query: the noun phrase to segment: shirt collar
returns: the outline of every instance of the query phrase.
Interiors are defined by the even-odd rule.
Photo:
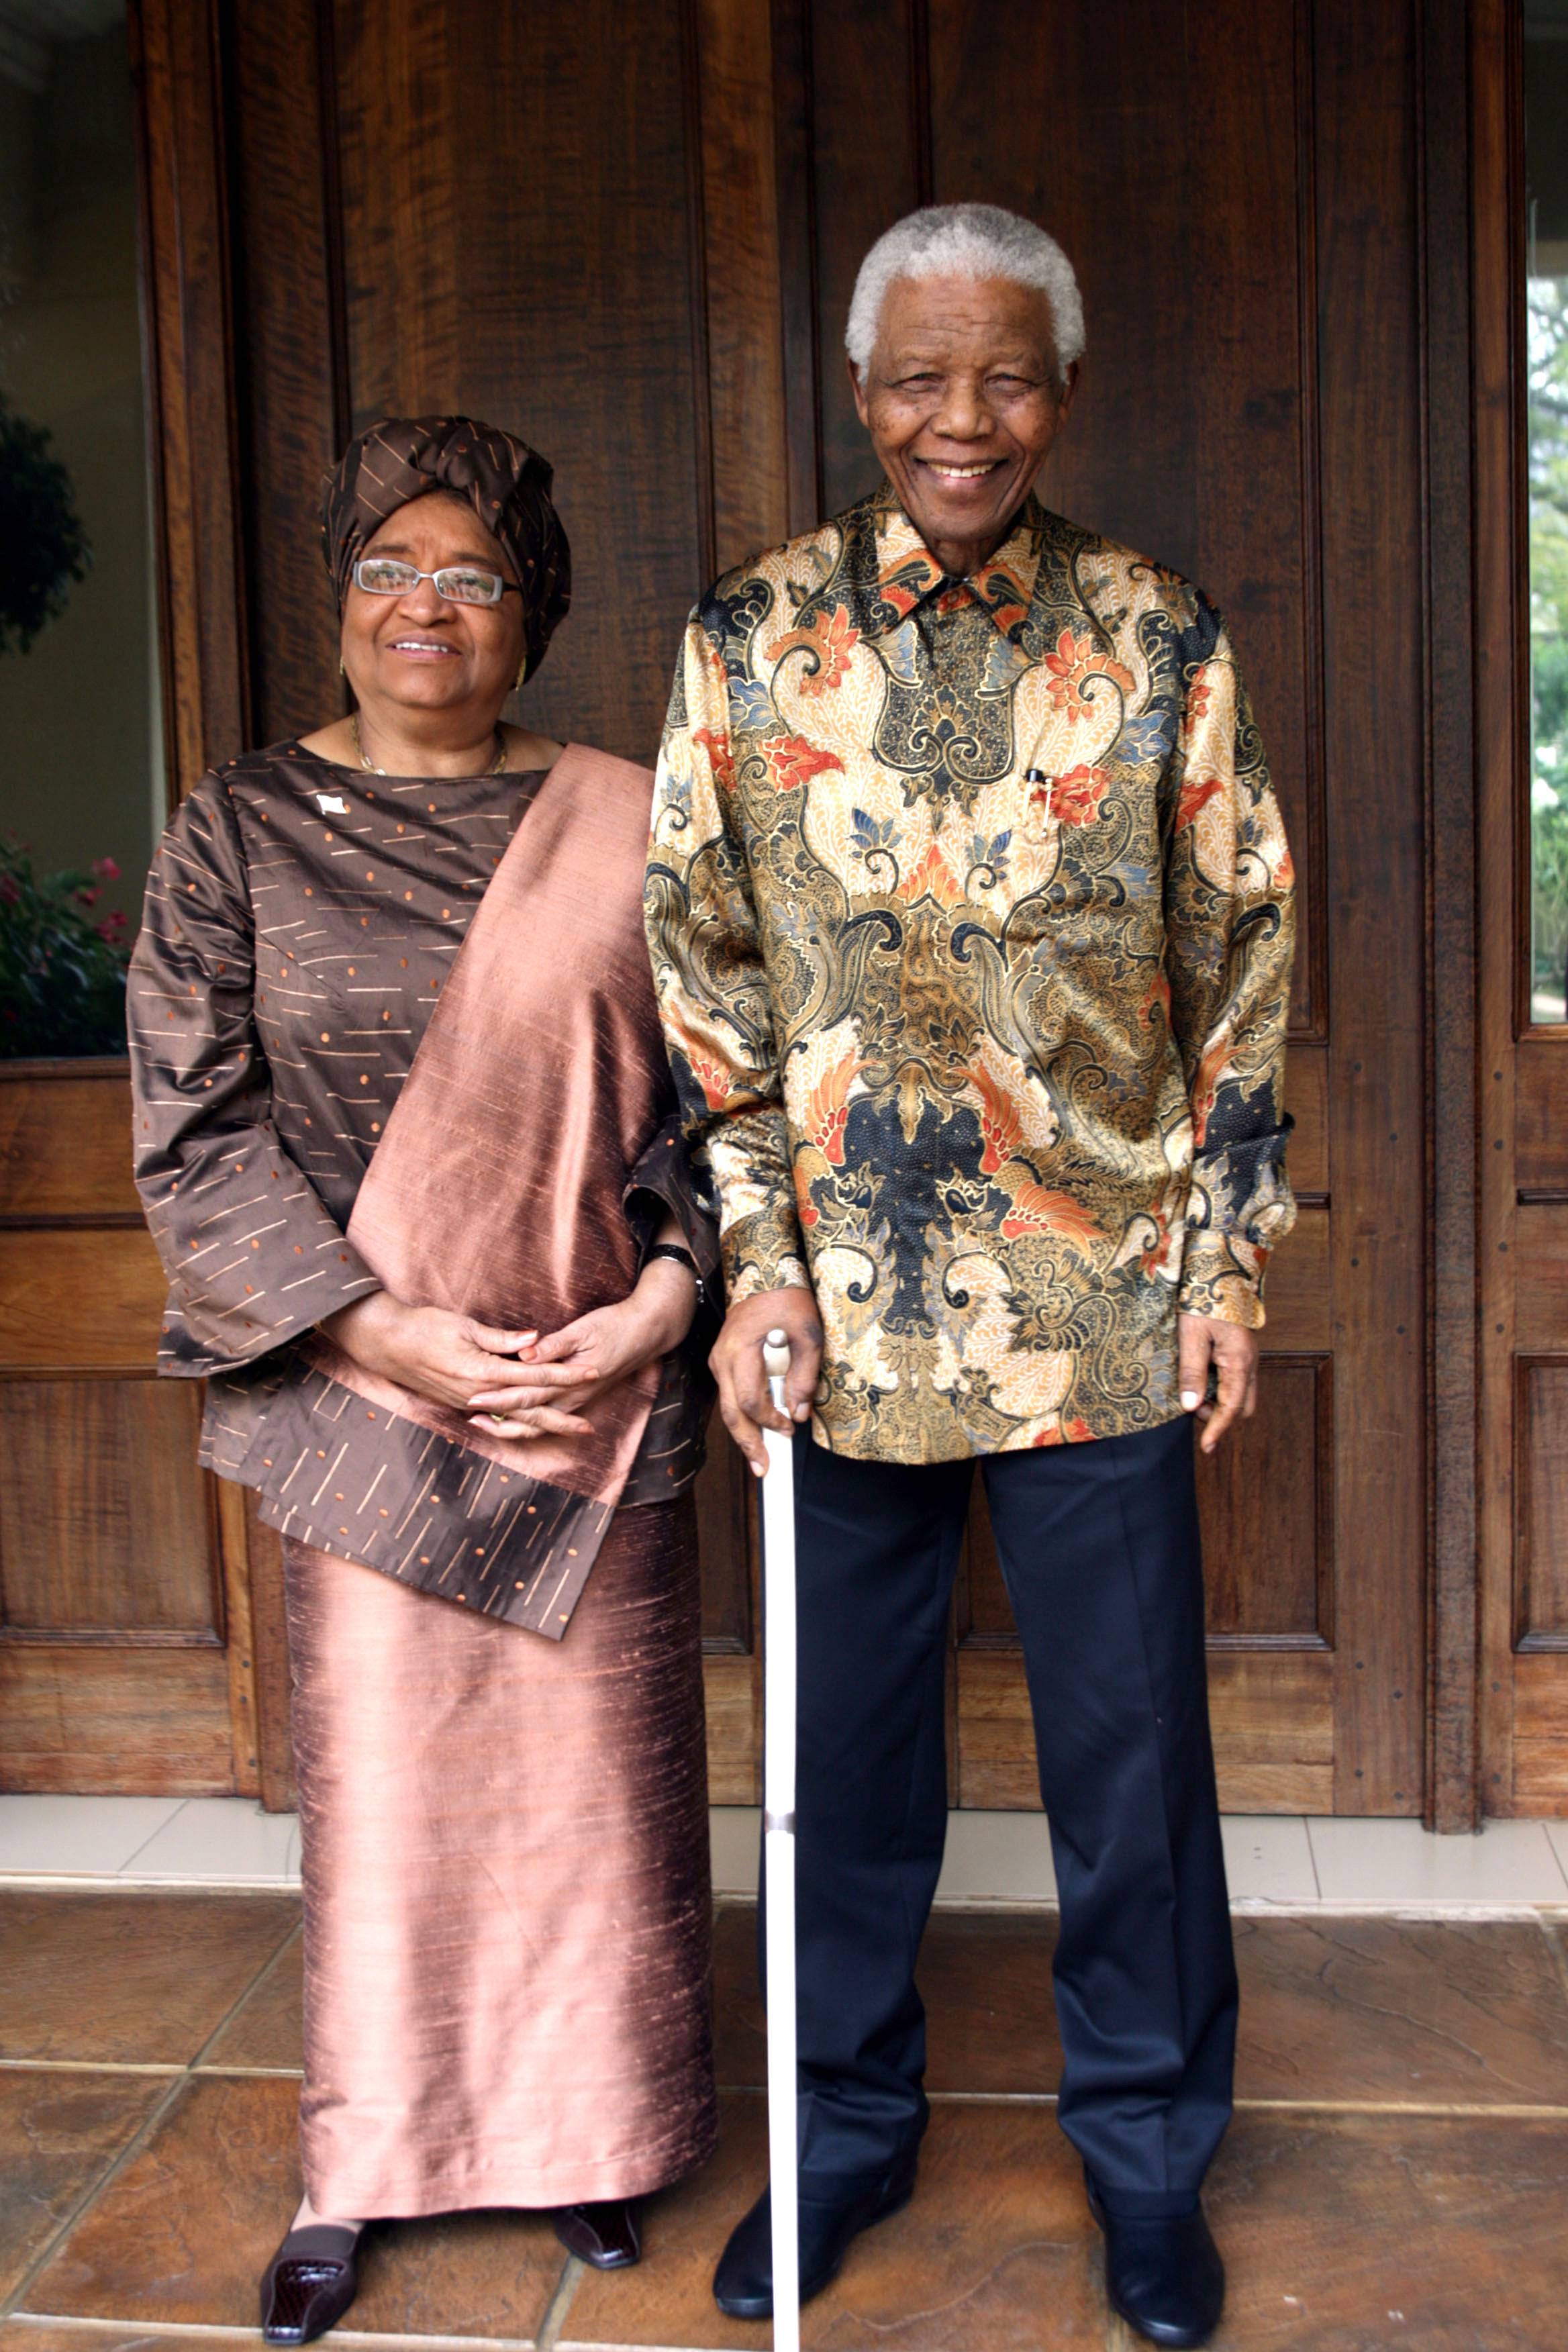
[[[1026,498],[1005,541],[985,563],[963,580],[950,577],[929,549],[887,481],[868,503],[869,529],[859,541],[853,567],[868,624],[861,634],[873,636],[889,632],[931,598],[973,601],[988,614],[1000,634],[1009,635],[1027,616],[1041,561],[1045,512],[1032,493]]]

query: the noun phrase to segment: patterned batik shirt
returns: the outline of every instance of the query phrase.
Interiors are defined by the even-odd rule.
[[[1280,1095],[1293,939],[1292,861],[1230,639],[1207,598],[1173,572],[1026,502],[1005,544],[968,580],[948,578],[887,486],[833,521],[723,576],[689,622],[658,768],[647,904],[657,986],[689,1137],[717,1187],[730,1299],[790,1285],[814,1289],[826,1337],[815,1433],[849,1456],[916,1464],[1132,1432],[1177,1416],[1177,1309],[1258,1327],[1266,1253],[1293,1223]]]

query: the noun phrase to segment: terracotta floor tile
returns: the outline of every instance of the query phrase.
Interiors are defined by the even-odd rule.
[[[246,2066],[299,2069],[301,2064],[301,2004],[303,1965],[303,1943],[297,1935],[261,1977],[206,2055],[205,2064],[213,2068]]]
[[[62,2317],[101,2316],[149,2324],[166,2321],[245,2327],[255,2326],[258,2276],[300,2195],[297,2145],[298,2084],[285,2080],[204,2078],[190,2084],[148,2141],[87,2214],[29,2291],[25,2308]]]
[[[1235,1927],[1243,1999],[1237,2090],[1245,2098],[1568,2105],[1568,1983],[1541,1927],[1533,1922],[1401,1922],[1384,1918],[1237,1918]],[[1061,2064],[1049,1974],[1058,1923],[1052,1914],[935,1914],[928,1929],[918,1974],[929,2017],[929,2088],[941,2093],[1055,2093]],[[731,1906],[721,1914],[715,1961],[721,2082],[754,2088],[764,2081],[765,2050],[752,1948],[754,1912]]]
[[[205,2076],[195,2082],[146,2147],[89,2212],[29,2292],[26,2308],[58,2316],[104,2316],[151,2326],[172,2322],[244,2327],[254,2325],[258,2277],[298,2200],[297,2084],[274,2078]],[[458,2335],[531,2341],[563,2270],[565,2257],[542,2217],[495,2214],[384,2225],[366,2242],[353,2327],[387,2335]]]
[[[1061,2063],[1049,1975],[1058,1927],[1054,1911],[1031,1914],[939,1913],[932,1916],[922,1948],[918,1979],[928,2011],[928,2087],[933,2091],[1055,2093]],[[757,1984],[754,1906],[726,1906],[719,1915],[715,1947],[716,2031],[720,2083],[727,2086],[759,2087],[765,2082],[764,2021]]]
[[[76,2206],[126,2147],[168,2087],[166,2078],[14,2070],[0,2071],[0,2296],[8,2295]]]
[[[7,2057],[64,2059],[100,2063],[187,2063],[278,1948],[299,1914],[293,1899],[247,1895],[37,1892],[14,1889],[0,1892],[0,2053]]]
[[[362,2263],[362,2289],[350,2323],[357,2329],[389,2335],[448,2335],[532,2341],[561,2279],[568,2260],[547,2218],[541,2214],[479,2212],[386,2225],[376,2232]]]
[[[1398,1922],[1381,1918],[1299,1917],[1237,1920],[1237,1949],[1243,1992],[1237,2094],[1251,2098],[1568,2105],[1568,1993],[1544,1933],[1534,1922]]]
[[[935,2112],[914,2204],[857,2242],[839,2280],[803,2314],[803,2343],[817,2352],[1035,2352],[1102,2347],[1106,2326],[1092,2228],[1083,2202],[1080,2173],[1049,2116],[1037,2108],[950,2104]],[[760,2189],[765,2171],[765,2104],[759,2096],[741,2094],[726,2100],[721,2151],[703,2176],[654,2203],[648,2211],[644,2264],[636,2272],[610,2277],[584,2274],[560,2334],[562,2352],[575,2347],[765,2347],[766,2326],[725,2319],[710,2299],[711,2273],[727,2232]]]
[[[1321,2352],[1551,2352],[1561,2342],[1568,2282],[1568,2231],[1563,2229],[1563,2183],[1568,2178],[1568,2124],[1481,2117],[1315,2117],[1250,2114],[1238,2117],[1211,2177],[1209,2212],[1229,2267],[1230,2294],[1215,2352],[1290,2347]]]

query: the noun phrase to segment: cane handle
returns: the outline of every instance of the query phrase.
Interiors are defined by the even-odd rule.
[[[787,1375],[790,1363],[788,1335],[783,1328],[775,1328],[767,1333],[763,1345],[764,1370],[770,1380],[781,1380]]]

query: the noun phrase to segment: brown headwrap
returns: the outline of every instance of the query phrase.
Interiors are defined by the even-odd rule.
[[[570,603],[570,545],[551,499],[552,466],[524,442],[499,429],[468,418],[385,418],[354,439],[323,486],[323,551],[342,609],[354,564],[383,522],[402,506],[437,488],[467,499],[509,557],[523,589],[526,676],[534,672]]]

